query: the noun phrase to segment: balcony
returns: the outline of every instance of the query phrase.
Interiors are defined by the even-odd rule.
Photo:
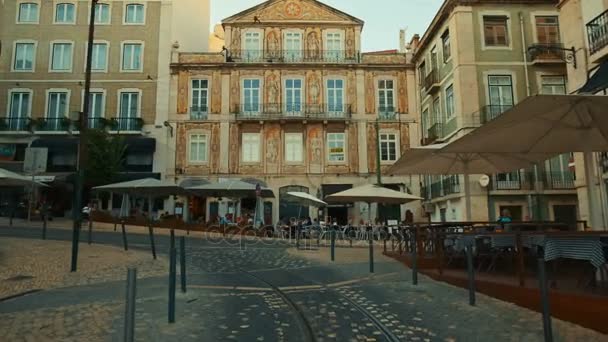
[[[479,113],[479,119],[481,125],[485,124],[493,120],[505,112],[513,107],[512,105],[489,105],[483,107]]]
[[[190,120],[207,120],[208,118],[208,107],[206,106],[195,106],[190,108]]]
[[[529,57],[531,62],[537,64],[565,63],[566,57],[565,49],[561,43],[537,43],[529,46],[528,49]]]
[[[608,9],[586,24],[587,32],[587,36],[589,44],[589,51],[592,56],[608,45]]]
[[[426,143],[431,144],[440,139],[443,137],[443,123],[437,122],[430,127],[427,132],[427,138]]]
[[[26,132],[30,131],[31,125],[31,119],[26,117],[27,118],[15,117],[5,117],[0,119],[0,132]]]
[[[251,104],[249,105],[241,105],[238,113],[236,113],[236,120],[241,121],[282,120],[306,120],[337,121],[346,121],[350,119],[351,115],[350,106],[338,106],[325,104],[317,105],[292,105],[288,106],[283,104]]]
[[[136,117],[115,117],[110,120],[110,130],[121,132],[119,131],[136,132],[141,132],[143,125],[143,119]]]
[[[345,63],[349,64],[356,63],[360,63],[360,55],[358,51],[353,52],[349,52],[342,50],[303,50],[299,51],[289,50],[277,50],[273,51],[263,50],[232,50],[226,60],[228,62],[253,63]]]
[[[434,182],[429,186],[422,187],[423,191],[428,191],[430,187],[430,198],[425,199],[434,199],[446,196],[453,194],[460,193],[460,181],[458,175],[452,175],[450,176],[443,176],[441,180]],[[428,197],[428,193],[423,192],[423,197]]]
[[[554,190],[560,190],[575,189],[574,182],[574,175],[572,172],[565,170],[561,171],[547,171],[545,174],[545,180],[544,185],[545,189]]]
[[[44,132],[66,132],[70,129],[71,121],[66,117],[62,117],[58,118],[39,118],[34,120],[34,127],[35,131]]]
[[[398,121],[399,119],[398,113],[396,113],[396,110],[394,106],[382,106],[378,107],[378,120],[381,121]]]
[[[432,93],[439,89],[440,85],[439,74],[437,70],[433,69],[425,76],[424,83],[425,88],[427,92],[428,93]]]
[[[522,171],[513,171],[515,172],[496,174],[491,177],[490,190],[534,190],[534,175],[532,172]]]

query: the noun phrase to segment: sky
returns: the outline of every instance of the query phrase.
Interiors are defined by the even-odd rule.
[[[408,42],[415,33],[422,35],[432,20],[435,14],[444,0],[319,0],[324,3],[358,18],[364,21],[362,40],[362,52],[380,50],[397,49],[399,45],[399,29],[407,29],[406,38]],[[265,1],[266,0],[211,0],[211,20],[212,26],[221,22],[221,20]]]

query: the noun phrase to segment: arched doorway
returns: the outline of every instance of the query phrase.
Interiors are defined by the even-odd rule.
[[[309,217],[309,207],[305,206],[301,206],[296,202],[292,196],[287,195],[288,192],[300,192],[309,193],[309,188],[307,187],[295,185],[290,185],[279,188],[279,217],[287,220],[293,217],[296,218],[299,216],[302,217]]]

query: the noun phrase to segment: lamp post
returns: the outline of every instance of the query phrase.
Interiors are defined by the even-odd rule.
[[[91,0],[87,49],[87,53],[84,90],[83,109],[80,114],[79,127],[80,135],[78,149],[78,158],[76,176],[74,187],[73,210],[73,225],[72,244],[71,267],[71,272],[75,272],[77,269],[78,249],[79,237],[82,221],[82,196],[84,177],[84,166],[86,162],[87,151],[86,150],[86,135],[88,127],[89,106],[90,102],[91,74],[94,37],[96,6],[99,0]]]

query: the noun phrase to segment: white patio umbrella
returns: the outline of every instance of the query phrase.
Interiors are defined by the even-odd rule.
[[[294,202],[296,202],[303,206],[309,206],[320,207],[325,206],[328,204],[314,196],[304,192],[287,192],[287,195],[291,196],[293,198]]]
[[[204,197],[220,197],[237,198],[256,197],[256,185],[238,180],[230,180],[228,181],[218,182],[191,187],[186,188],[188,191]],[[261,197],[268,198],[274,197],[274,194],[271,189],[261,186]]]
[[[33,181],[31,177],[20,175],[20,174],[3,169],[0,168],[0,186],[11,187],[15,187],[30,186],[32,185],[46,187],[48,186],[39,182]]]
[[[516,153],[525,154],[531,157],[545,153],[556,154],[574,152],[585,152],[586,178],[588,189],[592,189],[593,172],[591,168],[591,152],[599,152],[608,151],[608,96],[568,95],[535,95],[527,98],[495,119],[470,133],[445,148],[446,152]],[[592,226],[596,226],[600,223],[599,217],[593,213],[597,204],[592,193],[588,191],[591,212]]]
[[[330,202],[341,203],[364,202],[369,204],[373,203],[392,204],[402,204],[422,199],[423,198],[402,192],[389,189],[378,185],[370,184],[366,184],[327,196],[325,197],[325,201]],[[368,218],[371,223],[371,211],[368,211]]]
[[[416,174],[439,175],[464,174],[465,220],[470,222],[472,215],[469,178],[470,174],[488,174],[507,172],[532,166],[536,161],[551,158],[551,154],[487,153],[463,152],[453,152],[445,151],[451,144],[434,144],[410,149],[404,152],[399,160],[388,169],[386,173],[391,174]]]

